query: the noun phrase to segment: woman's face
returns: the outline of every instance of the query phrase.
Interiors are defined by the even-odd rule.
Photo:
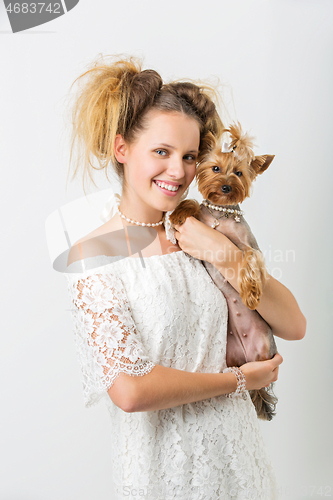
[[[140,132],[136,140],[130,144],[125,143],[119,135],[118,146],[123,142],[124,146],[119,148],[122,153],[120,162],[124,164],[124,184],[123,197],[126,201],[126,207],[136,207],[136,220],[147,222],[141,218],[152,214],[152,208],[160,212],[173,210],[179,202],[180,198],[192,181],[195,175],[200,137],[199,125],[196,120],[180,113],[151,110],[147,114],[146,118],[148,126]],[[160,186],[156,183],[164,183],[165,187]]]

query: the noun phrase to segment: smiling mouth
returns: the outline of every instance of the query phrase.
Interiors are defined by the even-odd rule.
[[[178,191],[181,186],[182,185],[175,186],[154,180],[154,181],[158,186],[167,190],[170,191],[174,192]]]

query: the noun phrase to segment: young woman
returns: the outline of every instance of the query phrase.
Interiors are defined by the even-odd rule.
[[[113,481],[117,498],[178,499],[277,499],[277,488],[274,475],[248,391],[265,387],[277,379],[282,357],[278,354],[271,360],[244,364],[237,374],[226,370],[227,305],[224,297],[212,281],[201,262],[207,259],[226,276],[236,275],[230,282],[237,290],[237,272],[241,253],[225,236],[191,217],[176,232],[177,245],[173,245],[165,238],[164,215],[175,208],[195,176],[196,166],[208,147],[207,134],[212,133],[218,138],[223,128],[214,103],[212,88],[188,82],[164,83],[154,70],[141,71],[140,65],[134,58],[108,63],[98,63],[81,77],[83,84],[75,105],[73,117],[74,138],[83,148],[83,163],[76,166],[74,177],[83,166],[83,175],[90,174],[93,156],[101,168],[110,169],[110,160],[122,183],[122,191],[117,212],[109,221],[79,241],[70,251],[67,278],[72,301],[76,340],[82,369],[86,405],[90,406],[104,397],[111,415],[113,466]],[[291,292],[272,277],[268,278],[258,310],[271,327],[274,334],[287,340],[301,339],[305,333],[305,320]]]

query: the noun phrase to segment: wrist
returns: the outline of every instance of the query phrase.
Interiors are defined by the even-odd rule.
[[[223,395],[227,395],[235,392],[238,384],[236,375],[234,373],[230,372],[224,372],[223,370],[223,378],[225,382],[225,391]]]
[[[228,270],[229,268],[234,269],[238,269],[241,264],[243,256],[242,251],[230,240],[223,234],[215,230],[216,236],[214,243],[212,254],[211,264],[219,270],[220,272]]]
[[[223,370],[223,373],[231,373],[235,376],[236,380],[236,386],[235,390],[227,394],[226,393],[226,397],[241,396],[245,399],[246,399],[246,380],[245,375],[242,369],[238,367],[228,367]]]

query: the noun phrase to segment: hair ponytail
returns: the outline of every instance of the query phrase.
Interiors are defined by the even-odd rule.
[[[84,186],[87,174],[94,183],[91,173],[91,169],[98,170],[104,169],[107,176],[107,165],[112,162],[119,177],[123,175],[122,165],[118,163],[114,153],[115,135],[120,134],[127,140],[131,140],[144,109],[152,105],[156,94],[163,82],[158,74],[152,70],[141,71],[141,61],[131,57],[127,60],[120,60],[108,65],[103,60],[95,62],[92,68],[87,71],[75,80],[72,86],[77,82],[83,84],[76,97],[72,112],[72,131],[70,164],[73,160],[75,145],[82,154],[77,157],[72,178],[72,180],[83,167],[83,182]],[[97,158],[98,166],[93,163]],[[82,166],[81,157],[85,158]]]
[[[76,176],[79,170],[83,170],[83,188],[88,174],[93,184],[92,171],[104,169],[107,177],[107,167],[111,161],[121,181],[123,177],[123,166],[116,160],[114,148],[116,134],[119,134],[130,143],[144,126],[144,121],[147,111],[152,108],[167,112],[181,112],[196,119],[200,127],[199,161],[210,146],[212,134],[217,138],[222,134],[223,126],[214,104],[217,94],[211,86],[188,82],[175,82],[164,84],[159,74],[153,70],[141,70],[141,61],[133,57],[106,63],[103,58],[94,63],[92,67],[75,80],[72,86],[77,82],[81,86],[75,100],[72,112],[72,132],[70,161],[72,165],[76,146],[79,153],[75,159],[72,179]]]

